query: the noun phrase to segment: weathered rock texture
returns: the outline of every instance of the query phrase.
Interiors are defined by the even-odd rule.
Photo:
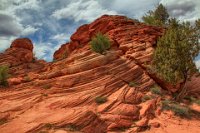
[[[21,38],[13,41],[10,47],[4,53],[0,53],[0,66],[2,65],[6,65],[10,67],[10,72],[12,75],[12,77],[19,76],[21,73],[21,75],[25,75],[29,73],[30,72],[34,71],[38,72],[39,71],[43,68],[46,63],[47,65],[47,63],[41,60],[36,60],[33,53],[33,45],[30,39],[25,38]]]
[[[13,80],[19,80],[17,85],[11,85],[8,90],[1,90],[0,95],[0,121],[4,120],[0,126],[1,133],[13,133],[17,131],[19,133],[29,132],[33,133],[42,131],[46,131],[51,133],[56,132],[68,132],[71,130],[79,132],[92,133],[99,133],[120,131],[127,128],[131,128],[127,132],[134,132],[140,129],[149,127],[149,120],[155,118],[158,98],[142,103],[142,99],[151,86],[156,83],[139,64],[145,65],[150,63],[154,48],[157,38],[163,34],[163,29],[158,27],[148,26],[137,22],[122,16],[109,16],[105,15],[90,24],[81,26],[72,36],[70,42],[61,46],[59,50],[54,53],[54,62],[48,64],[43,63],[39,71],[32,71],[27,73],[24,77],[19,74]],[[26,46],[21,46],[21,41],[14,41],[13,45],[5,53],[0,55],[1,58],[0,63],[10,63],[14,70],[13,62],[19,64],[32,61],[33,55],[22,61],[14,56],[10,56],[8,52],[17,49],[27,54],[32,54],[32,45],[29,45],[31,41],[24,39]],[[108,35],[112,43],[112,49],[105,55],[101,55],[91,51],[88,43],[97,32],[101,32]],[[96,102],[96,97],[106,97],[107,101],[101,105]],[[138,85],[132,87],[128,86],[131,81]],[[8,62],[8,58],[12,58],[12,62]],[[40,65],[38,65],[32,68],[36,68]],[[136,129],[132,127],[140,127]],[[16,72],[11,71],[11,74]]]

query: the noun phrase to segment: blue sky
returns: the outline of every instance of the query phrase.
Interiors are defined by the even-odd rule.
[[[34,45],[34,51],[36,55],[39,59],[44,59],[48,61],[52,61],[52,56],[55,50],[56,50],[63,44],[68,41],[71,35],[80,25],[91,22],[97,18],[104,14],[118,14],[125,15],[132,18],[140,19],[148,10],[152,10],[158,3],[163,3],[168,9],[169,13],[173,16],[178,18],[182,20],[194,21],[195,19],[200,18],[200,0],[139,0],[75,0],[0,0],[0,51],[3,51],[10,46],[11,42],[16,38],[21,37],[27,37],[31,39]],[[198,61],[200,67],[200,57]]]

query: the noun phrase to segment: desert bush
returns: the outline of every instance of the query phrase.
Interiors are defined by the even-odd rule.
[[[70,124],[65,127],[68,129],[70,129],[68,130],[73,132],[76,131],[80,131],[81,128],[78,126],[74,124]]]
[[[200,99],[199,99],[194,102],[199,105],[200,105]]]
[[[158,87],[152,87],[150,90],[152,94],[162,95],[161,89]]]
[[[109,36],[104,35],[101,33],[97,33],[95,37],[94,36],[90,42],[90,46],[93,51],[97,53],[104,54],[105,54],[106,50],[110,49],[111,46],[110,41],[108,37]]]
[[[152,99],[152,97],[148,95],[144,95],[142,98],[142,102],[145,102]]]
[[[9,77],[8,70],[9,72],[9,67],[7,66],[0,66],[0,85],[7,86],[8,86],[8,84],[7,80]]]
[[[167,100],[163,100],[165,101],[162,101],[162,110],[170,110],[174,112],[175,114],[176,115],[182,117],[186,117],[187,119],[190,115],[190,109],[188,107],[180,105],[179,103],[175,103],[171,101]]]
[[[99,96],[95,98],[95,102],[98,104],[102,104],[106,102],[107,102],[107,98],[105,97]]]
[[[138,87],[139,85],[139,83],[132,81],[130,83],[129,81],[129,86],[132,87]]]
[[[43,93],[41,93],[41,96],[47,97],[48,95],[49,94]]]
[[[187,96],[183,98],[189,100],[190,103],[195,103],[199,105],[200,105],[200,99],[198,99],[192,96]]]
[[[24,79],[25,82],[30,82],[31,80],[29,76],[25,76]]]
[[[66,49],[62,55],[61,59],[64,59],[68,57],[68,54]]]
[[[0,125],[2,125],[8,122],[9,121],[5,118],[1,118],[3,119],[0,119]]]
[[[44,126],[44,128],[48,129],[52,129],[53,127],[53,125],[49,123],[46,123]]]
[[[49,89],[53,86],[51,84],[47,84],[42,87],[42,88],[47,90],[48,89]]]

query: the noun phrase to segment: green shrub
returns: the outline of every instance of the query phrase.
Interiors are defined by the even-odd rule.
[[[199,99],[194,102],[199,105],[200,105],[200,99]]]
[[[50,133],[47,131],[41,131],[38,133]]]
[[[129,81],[129,86],[132,87],[138,87],[139,85],[140,84],[133,81],[131,81],[130,83]]]
[[[99,96],[95,98],[95,102],[98,104],[102,104],[106,102],[107,102],[107,98],[105,97]]]
[[[62,55],[61,59],[64,59],[68,57],[68,54],[66,49]]]
[[[162,95],[161,90],[159,87],[154,87],[150,89],[151,93],[153,94]]]
[[[42,87],[42,88],[47,90],[48,89],[49,89],[53,86],[51,84],[47,84]]]
[[[169,110],[170,109],[170,105],[171,101],[169,100],[165,100],[163,101],[162,102],[162,109],[165,110]]]
[[[162,110],[172,110],[175,114],[176,115],[182,117],[187,117],[187,119],[190,115],[190,109],[187,107],[181,105],[177,103],[173,103],[172,101],[166,100],[164,101],[162,101]]]
[[[67,128],[70,130],[68,131],[80,131],[80,128],[77,126],[73,124],[71,124],[66,127]]]
[[[142,97],[142,102],[145,102],[151,99],[152,99],[152,97],[148,95],[146,95]]]
[[[0,85],[7,86],[8,86],[8,84],[7,80],[9,77],[8,70],[9,72],[9,67],[7,66],[0,66]]]
[[[198,99],[192,96],[187,96],[185,97],[184,98],[184,99],[189,100],[190,103],[195,103],[199,105],[200,105],[200,99]]]
[[[0,125],[2,125],[6,123],[7,123],[8,120],[6,118],[2,118],[1,120],[0,118]]]
[[[106,50],[109,50],[111,46],[110,41],[108,37],[109,36],[104,35],[101,33],[97,33],[95,37],[94,36],[90,42],[90,46],[93,51],[97,53],[104,54],[105,54]]]
[[[32,81],[31,80],[29,76],[25,76],[24,79],[25,83],[26,82]]]
[[[44,128],[48,129],[52,129],[53,127],[53,125],[49,123],[46,123],[44,126]]]
[[[172,111],[177,115],[183,117],[188,117],[189,115],[189,111],[190,111],[188,107],[185,107],[178,104],[172,104],[171,107]]]
[[[47,97],[48,95],[49,94],[43,93],[41,93],[41,96]]]

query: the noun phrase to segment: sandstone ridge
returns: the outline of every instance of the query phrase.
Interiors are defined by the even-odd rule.
[[[123,16],[114,16],[104,15],[91,23],[81,26],[71,37],[71,41],[61,46],[54,54],[54,61],[50,63],[35,59],[33,55],[33,45],[29,39],[18,39],[13,42],[10,48],[0,55],[0,64],[9,65],[10,69],[10,74],[14,76],[9,79],[10,89],[0,89],[0,131],[3,133],[13,133],[17,131],[19,133],[35,133],[39,132],[58,133],[67,133],[72,131],[89,133],[122,132],[132,133],[160,126],[160,123],[167,121],[165,115],[157,121],[152,121],[159,116],[160,112],[159,103],[161,99],[158,95],[152,99],[147,101],[143,101],[145,95],[149,94],[149,89],[158,82],[147,72],[145,67],[151,63],[153,52],[158,38],[163,35],[164,29],[159,27],[149,26]],[[89,42],[94,35],[99,32],[101,32],[109,36],[112,44],[111,50],[108,51],[106,55],[102,55],[92,52],[89,46]],[[197,78],[194,83],[198,88],[199,79]],[[165,128],[165,132],[171,131]],[[128,84],[132,82],[132,87]],[[194,133],[199,131],[194,129]],[[104,104],[100,104],[103,100]],[[195,127],[191,126],[188,129]],[[164,124],[161,131],[165,126]]]

